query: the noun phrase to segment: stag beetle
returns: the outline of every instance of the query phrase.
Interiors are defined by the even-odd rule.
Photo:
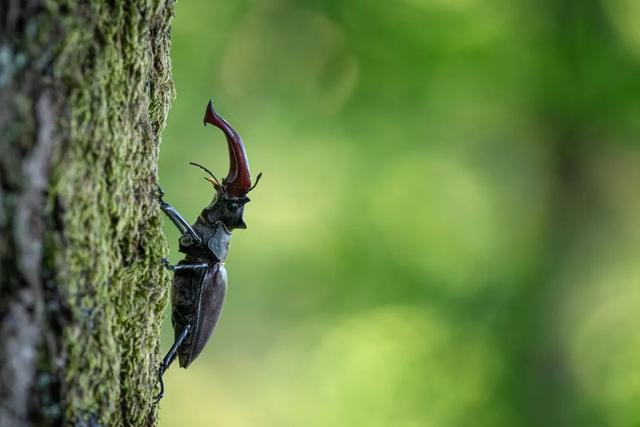
[[[163,266],[174,272],[172,291],[172,322],[175,335],[175,341],[160,365],[159,372],[160,392],[156,398],[156,403],[164,396],[163,375],[177,355],[181,367],[186,368],[193,362],[203,349],[212,334],[220,315],[225,297],[227,284],[227,274],[224,266],[232,231],[236,229],[247,229],[243,218],[244,206],[251,200],[246,196],[257,184],[262,174],[258,175],[255,184],[251,185],[249,165],[244,145],[240,136],[226,121],[215,112],[212,101],[210,101],[205,112],[204,125],[211,124],[219,128],[226,136],[230,160],[230,168],[227,176],[221,182],[207,168],[194,162],[189,163],[200,168],[210,175],[204,178],[213,184],[216,193],[212,201],[201,213],[192,227],[172,206],[163,200],[164,193],[158,186],[157,197],[160,207],[182,234],[179,240],[179,251],[187,255],[176,265],[170,265],[168,260],[162,259]]]

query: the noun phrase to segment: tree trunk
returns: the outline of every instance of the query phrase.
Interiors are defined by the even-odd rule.
[[[67,425],[90,426],[155,426],[157,411],[151,400],[158,391],[159,331],[169,282],[158,261],[167,251],[160,227],[159,212],[152,195],[156,180],[159,136],[164,126],[173,90],[169,66],[170,22],[173,12],[173,0],[115,0],[90,2],[31,0],[2,0],[0,8],[0,426]]]

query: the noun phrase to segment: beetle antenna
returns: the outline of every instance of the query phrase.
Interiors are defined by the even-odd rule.
[[[216,190],[217,191],[222,191],[222,187],[218,181],[216,181],[210,177],[206,176],[204,179],[212,184]]]
[[[255,183],[251,186],[247,192],[248,193],[254,189],[256,187],[262,176],[262,172],[261,172],[257,175]]]
[[[189,162],[189,164],[194,166],[198,167],[206,172],[212,177],[214,182],[213,182],[207,178],[204,178],[207,180],[211,182],[215,185],[213,186],[220,186],[220,184],[218,180],[215,176],[210,170],[203,166],[197,163],[193,162]]]

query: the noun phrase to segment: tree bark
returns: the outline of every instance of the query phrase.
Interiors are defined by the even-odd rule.
[[[169,60],[170,26],[174,0],[109,0],[88,2],[32,0],[6,0],[0,6],[0,426],[66,425],[89,426],[150,426],[156,423],[157,407],[151,403],[158,390],[159,327],[166,302],[168,277],[157,262],[167,251],[153,194],[156,179],[159,139],[173,94]]]

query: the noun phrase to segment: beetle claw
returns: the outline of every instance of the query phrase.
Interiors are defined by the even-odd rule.
[[[166,258],[161,258],[160,261],[161,265],[165,267],[167,269],[171,271],[175,270],[175,266],[171,265],[169,260]]]
[[[152,192],[153,195],[162,203],[164,203],[163,198],[164,194],[165,194],[159,184],[156,184],[154,189]]]
[[[169,206],[163,199],[164,194],[165,194],[161,187],[157,184],[153,194],[160,205],[161,208],[163,209],[168,206]]]
[[[159,374],[160,390],[159,394],[154,398],[153,404],[158,404],[161,399],[163,398],[164,394],[164,385],[162,375],[163,377],[164,370],[162,365],[159,370]]]

